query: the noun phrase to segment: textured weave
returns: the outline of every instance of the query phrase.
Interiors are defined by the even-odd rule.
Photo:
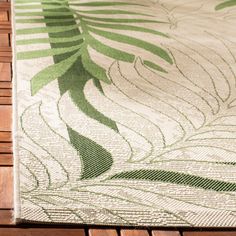
[[[162,0],[156,1],[138,0],[16,0],[13,7],[14,45],[14,144],[15,170],[15,218],[17,222],[93,224],[102,225],[169,226],[236,227],[236,30],[236,0],[210,0]]]

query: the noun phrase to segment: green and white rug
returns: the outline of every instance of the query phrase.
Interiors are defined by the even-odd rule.
[[[17,222],[89,224],[104,225],[167,226],[236,227],[236,30],[236,0],[210,0],[89,0],[16,0],[13,5],[14,47],[14,144],[15,170],[15,218]]]

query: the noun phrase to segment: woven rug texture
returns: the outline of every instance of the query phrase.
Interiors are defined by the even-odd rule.
[[[13,5],[13,43],[14,55],[13,72],[14,94],[14,147],[15,169],[14,173],[15,195],[15,218],[16,222],[104,225],[141,226],[236,227],[236,0],[230,0],[69,0],[14,0]]]

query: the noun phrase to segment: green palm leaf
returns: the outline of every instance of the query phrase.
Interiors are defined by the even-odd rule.
[[[82,63],[85,69],[93,76],[98,79],[110,84],[111,83],[107,76],[106,71],[106,70],[98,65],[94,62],[92,60],[87,50],[88,49],[83,49],[82,56]]]
[[[53,43],[63,43],[74,42],[78,41],[78,42],[83,39],[83,35],[80,35],[71,37],[63,38],[41,38],[29,39],[17,40],[17,45],[21,45],[36,44]]]
[[[59,5],[52,4],[54,5],[50,4],[45,4],[42,6],[43,5],[39,5],[33,4],[35,5],[17,5],[16,4],[15,9],[43,9],[41,8],[46,9],[61,9],[65,7],[65,5],[57,4]]]
[[[78,51],[68,58],[56,64],[54,64],[41,71],[37,74],[31,79],[31,91],[32,95],[34,95],[43,87],[52,81],[59,78],[61,76],[67,72],[76,61],[77,59],[81,54],[81,50],[79,51]]]
[[[234,183],[227,182],[201,177],[193,175],[176,172],[163,170],[133,170],[135,171],[123,172],[119,173],[109,178],[112,179],[134,179],[139,180],[158,181],[176,184],[185,185],[193,187],[201,188],[209,190],[222,191],[236,191],[236,184]]]
[[[25,24],[36,23],[45,23],[47,27],[31,28],[22,29],[16,33],[26,35],[41,33],[48,33],[50,38],[37,38],[35,34],[32,39],[28,38],[19,40],[17,44],[44,44],[51,43],[51,49],[22,52],[17,57],[21,59],[27,59],[48,56],[53,56],[55,64],[48,67],[36,74],[31,80],[31,91],[33,96],[42,88],[57,78],[61,94],[63,94],[68,90],[74,104],[89,117],[96,120],[119,133],[115,121],[109,119],[94,108],[86,99],[84,95],[84,86],[89,79],[93,78],[98,87],[100,86],[100,81],[110,84],[106,69],[97,64],[90,54],[90,47],[99,53],[116,60],[133,63],[136,57],[133,53],[119,49],[93,37],[91,33],[100,35],[113,41],[122,43],[146,50],[156,55],[169,63],[173,62],[165,50],[158,46],[140,39],[118,33],[109,32],[108,29],[127,30],[152,34],[164,37],[168,37],[167,35],[158,31],[139,26],[140,23],[165,23],[140,12],[126,11],[116,8],[123,5],[143,5],[126,2],[102,2],[70,3],[70,7],[66,1],[60,1],[61,5],[59,6],[58,1],[50,1],[45,0],[40,4],[42,5],[41,12],[22,12],[18,14],[17,22]],[[81,168],[82,174],[82,179],[94,178],[99,176],[110,169],[113,163],[111,154],[93,141],[81,136],[69,127],[67,127],[71,143],[80,154],[83,165]],[[22,3],[21,9],[34,9],[34,6],[28,7],[24,3],[40,2],[36,0],[18,0],[18,3]],[[146,66],[164,71],[161,67],[145,60]],[[74,6],[87,7],[91,7],[90,10],[70,9]],[[110,14],[116,14],[125,15],[118,18],[112,18]],[[112,9],[98,9],[92,7],[109,7],[111,5]],[[104,16],[98,17],[88,16],[88,14],[98,15],[102,14]],[[132,15],[139,15],[139,18],[133,18]],[[37,16],[45,17],[37,20]],[[92,158],[95,154],[98,158]],[[98,28],[106,29],[100,31]]]
[[[155,70],[160,71],[166,73],[167,73],[167,71],[158,65],[157,65],[154,63],[150,61],[146,60],[145,61],[144,59],[143,64]]]
[[[67,1],[63,0],[58,1],[50,0],[42,0],[44,1],[40,0],[29,0],[31,1],[27,0],[17,0],[16,3],[18,4],[22,4],[37,3],[49,4],[62,3],[67,3]]]
[[[166,51],[158,46],[155,45],[139,39],[133,37],[120,34],[106,31],[100,30],[90,27],[88,27],[89,31],[101,36],[102,36],[108,39],[119,42],[135,46],[141,48],[154,54],[160,57],[166,61],[171,64],[173,63],[172,60]]]
[[[23,34],[30,34],[47,33],[54,33],[70,31],[70,30],[77,29],[78,27],[78,25],[74,24],[73,25],[65,26],[56,26],[48,27],[30,28],[17,30],[17,32],[16,32],[18,35]]]
[[[88,40],[88,44],[97,51],[109,57],[114,58],[114,59],[124,61],[133,63],[132,62],[134,61],[135,57],[133,54],[128,53],[124,51],[119,50],[106,45],[100,42],[94,38],[90,36]]]
[[[128,25],[118,24],[109,24],[93,22],[89,21],[85,21],[86,24],[90,26],[95,26],[101,28],[106,28],[122,30],[128,30],[140,32],[149,33],[156,35],[159,35],[164,37],[168,37],[169,36],[161,32],[154,30],[146,28],[139,26]]]
[[[215,10],[219,10],[230,7],[235,6],[236,6],[236,0],[230,0],[226,1],[217,5],[215,8]]]
[[[104,18],[92,17],[83,15],[82,17],[85,19],[88,19],[98,21],[105,22],[122,23],[166,23],[166,22],[154,20],[143,19],[123,18]]]
[[[19,52],[17,55],[17,59],[20,60],[30,59],[42,57],[46,57],[51,56],[63,54],[70,52],[77,51],[81,46],[80,44],[75,46],[62,48],[57,48],[42,50],[38,50],[23,52]]]
[[[151,15],[139,13],[130,11],[120,10],[88,10],[86,11],[80,10],[80,13],[95,14],[107,14],[111,15],[115,14],[119,14],[134,15],[147,16],[151,16]]]
[[[102,2],[98,1],[96,1],[98,2],[94,2],[78,3],[70,3],[70,5],[86,6],[97,7],[112,6],[122,6],[127,5],[131,6],[134,5],[141,6],[145,6],[145,5],[133,3],[125,2],[117,2],[101,1]]]
[[[16,13],[16,16],[58,16],[58,12],[19,12],[21,13]],[[64,11],[66,12],[60,12],[60,16],[71,16],[71,12],[68,12]]]
[[[108,170],[109,170],[112,165],[113,161],[111,154],[101,146],[96,143],[93,141],[79,134],[75,131],[69,127],[68,126],[68,130],[71,141],[73,146],[79,151],[81,158],[83,169],[82,168],[81,180],[86,179],[90,179],[95,178],[102,174]],[[96,148],[91,148],[91,147],[95,147]]]
[[[48,19],[42,18],[43,19],[35,18],[30,18],[26,19],[16,19],[16,23],[30,23],[28,24],[33,23],[59,23],[72,22],[75,26],[75,18],[61,18],[63,19],[55,18],[57,19],[53,18],[46,18]]]
[[[70,8],[66,1],[51,1],[44,0],[43,3],[37,0],[30,1],[26,0],[18,0],[17,2],[19,9],[43,9],[43,11],[33,12],[21,12],[16,14],[21,17],[16,20],[20,23],[46,23],[47,27],[19,29],[16,34],[32,34],[45,33],[57,35],[63,33],[64,37],[50,37],[49,39],[41,38],[26,39],[20,40],[17,43],[22,45],[27,44],[45,43],[56,44],[61,44],[61,46],[51,49],[22,52],[18,54],[18,59],[28,59],[40,57],[68,54],[68,57],[59,63],[69,62],[72,60],[69,52],[77,51],[79,47],[75,44],[78,40],[78,43],[84,42],[84,46],[81,49],[81,58],[82,64],[86,71],[91,75],[97,79],[105,82],[110,83],[106,73],[106,70],[94,62],[89,54],[88,47],[89,46],[98,52],[111,58],[132,63],[135,59],[135,55],[131,53],[109,46],[104,43],[97,40],[90,35],[90,32],[100,35],[114,41],[123,43],[141,48],[154,54],[160,57],[172,65],[172,60],[165,50],[158,46],[133,37],[97,29],[97,27],[110,29],[127,30],[148,33],[165,37],[169,37],[158,31],[136,25],[129,25],[129,23],[167,23],[150,18],[137,18],[123,17],[119,18],[99,17],[93,17],[84,14],[101,14],[105,15],[118,14],[148,16],[149,15],[138,12],[115,9],[114,7],[126,5],[134,5],[143,6],[145,5],[128,2],[111,2],[105,1],[81,3],[70,3],[70,6],[91,7],[91,10],[77,10]],[[54,68],[52,65],[34,77],[32,81],[33,91],[38,91],[38,89],[43,87],[40,85],[46,84],[58,75],[54,70],[61,65],[57,63]],[[78,30],[79,25],[82,27],[82,33],[73,38],[65,37],[65,34]],[[144,62],[150,67],[164,72],[164,69],[152,62]],[[48,79],[41,81],[45,72],[54,71]],[[109,7],[110,5],[113,9],[93,9],[93,7]],[[34,19],[35,16],[44,16],[44,19]],[[40,2],[42,4],[24,4],[24,3]],[[75,23],[75,19],[80,20],[79,24]],[[70,43],[75,43],[71,46],[65,46]],[[37,78],[40,83],[35,83]],[[22,18],[32,16],[34,18]],[[66,67],[63,73],[69,68]]]

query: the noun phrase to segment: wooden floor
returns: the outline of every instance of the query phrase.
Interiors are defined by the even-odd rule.
[[[14,225],[12,220],[13,208],[13,180],[12,176],[13,172],[13,165],[12,146],[11,135],[12,111],[11,90],[12,86],[11,79],[11,63],[12,59],[11,42],[10,3],[6,0],[0,0],[0,236],[236,236],[236,230],[220,231],[216,232],[211,230],[200,231],[192,230],[186,231],[186,229],[165,230],[143,229],[142,230],[115,228],[108,229],[104,228],[100,229],[96,228],[60,226],[20,225]]]

